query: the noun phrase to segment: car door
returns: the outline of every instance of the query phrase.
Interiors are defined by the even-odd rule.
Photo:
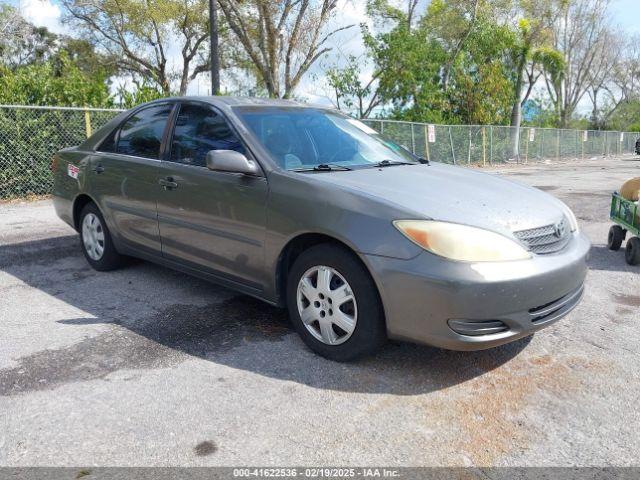
[[[159,182],[164,183],[157,206],[163,257],[193,267],[211,272],[225,279],[260,290],[264,282],[264,262],[263,255],[265,232],[268,185],[265,176],[258,177],[208,170],[205,160],[207,152],[218,149],[233,150],[249,155],[243,144],[223,115],[208,104],[196,102],[183,102],[175,116],[173,130],[164,159],[160,164]]]
[[[159,254],[161,249],[156,207],[157,200],[161,190],[158,181],[159,160],[170,114],[174,105],[169,103],[151,105],[137,110],[106,138],[98,148],[98,152],[92,158],[90,168],[92,193],[105,214],[110,225],[110,229],[120,242],[131,248]]]

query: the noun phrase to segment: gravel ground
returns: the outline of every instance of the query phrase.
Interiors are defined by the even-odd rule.
[[[640,372],[640,268],[625,265],[623,252],[609,252],[605,247],[610,193],[630,177],[640,175],[640,163],[627,156],[622,159],[589,159],[584,162],[499,168],[496,172],[548,191],[571,205],[593,245],[585,299],[568,317],[528,339],[484,352],[460,353],[407,344],[389,344],[377,356],[352,364],[334,364],[310,353],[293,332],[284,313],[250,298],[149,263],[137,262],[117,272],[101,273],[90,270],[82,255],[76,234],[56,217],[49,201],[0,204],[0,466],[136,465],[141,466],[205,465],[351,465],[428,466],[503,465],[636,466],[640,457]]]

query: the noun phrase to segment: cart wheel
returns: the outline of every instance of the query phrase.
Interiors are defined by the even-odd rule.
[[[626,231],[618,225],[614,225],[609,229],[608,238],[608,249],[615,251],[619,250],[624,239],[626,235]]]
[[[630,265],[640,265],[640,238],[636,237],[632,237],[627,243],[626,247],[625,256],[626,262]]]

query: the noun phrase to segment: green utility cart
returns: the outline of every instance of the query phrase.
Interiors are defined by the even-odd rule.
[[[628,264],[633,265],[640,265],[640,209],[638,203],[623,198],[615,191],[612,196],[610,215],[611,220],[616,224],[609,229],[608,240],[608,245],[609,249],[615,251],[619,250],[628,232],[633,236],[627,240],[625,252],[625,258]]]

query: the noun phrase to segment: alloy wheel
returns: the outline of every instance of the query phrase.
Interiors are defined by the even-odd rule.
[[[105,236],[103,227],[99,218],[93,213],[88,213],[84,218],[82,224],[82,240],[87,253],[92,260],[97,261],[101,259],[104,253],[105,243]]]
[[[355,330],[357,321],[357,303],[351,287],[344,277],[336,270],[331,267],[321,265],[310,268],[302,275],[297,288],[297,306],[300,317],[307,330],[318,340],[329,345],[338,345],[348,340]]]

